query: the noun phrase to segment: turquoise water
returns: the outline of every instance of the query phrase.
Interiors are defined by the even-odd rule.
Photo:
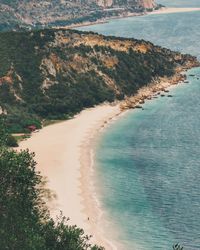
[[[144,110],[137,110],[131,111],[104,131],[97,149],[97,154],[96,159],[98,163],[97,176],[98,176],[97,187],[102,184],[100,192],[100,199],[108,214],[110,223],[106,228],[120,228],[120,235],[116,238],[125,245],[123,249],[142,249],[146,250],[165,249],[171,249],[172,243],[181,242],[188,249],[200,249],[200,197],[199,193],[200,173],[200,157],[199,153],[200,145],[200,133],[199,128],[200,122],[200,95],[200,82],[196,78],[190,77],[190,84],[184,84],[170,91],[174,98],[164,97],[152,101],[148,101],[144,106]],[[200,69],[195,69],[190,72],[200,75]],[[134,248],[136,242],[138,248]]]
[[[123,250],[143,250],[172,249],[173,243],[180,242],[186,250],[200,249],[200,130],[200,79],[200,68],[190,70],[189,74],[195,74],[195,77],[187,75],[190,83],[180,85],[170,90],[173,97],[161,97],[152,101],[147,101],[144,106],[144,110],[136,110],[128,112],[104,131],[99,141],[96,151],[97,168],[96,173],[96,188],[100,202],[104,211],[102,223],[108,238],[121,244]],[[107,24],[85,27],[84,30],[90,30],[109,35],[114,35],[128,37],[142,38],[166,47],[195,55],[200,58],[200,12],[156,15],[114,20]],[[166,4],[182,7],[182,5],[193,7],[200,6],[199,0],[195,1],[178,0],[174,1],[161,0]]]

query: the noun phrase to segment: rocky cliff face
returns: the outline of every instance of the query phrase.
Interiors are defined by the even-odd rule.
[[[156,7],[156,4],[154,0],[140,0],[139,3],[140,5],[146,9],[152,9]]]
[[[113,0],[97,0],[97,2],[96,2],[98,6],[107,7],[111,7],[113,4]]]
[[[104,7],[119,6],[117,7],[122,6],[129,6],[142,7],[146,9],[150,9],[155,7],[156,5],[155,1],[153,0],[125,0],[121,1],[117,0],[98,0],[96,1],[97,5]]]

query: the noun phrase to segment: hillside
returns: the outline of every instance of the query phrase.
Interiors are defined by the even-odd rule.
[[[61,119],[69,117],[86,107],[90,107],[105,101],[111,102],[117,99],[119,100],[137,93],[138,89],[161,77],[166,76],[168,77],[174,74],[177,67],[188,68],[198,64],[196,58],[189,55],[183,55],[154,45],[149,42],[123,38],[107,37],[93,33],[88,33],[69,30],[43,30],[31,32],[10,32],[0,33],[0,109],[7,117],[7,124],[11,132],[21,132],[25,130],[28,125],[36,125],[38,128],[42,119]]]
[[[19,29],[19,27],[34,27],[64,25],[68,25],[86,22],[92,22],[96,21],[100,19],[108,18],[114,16],[119,16],[126,15],[129,13],[142,12],[148,9],[152,9],[156,7],[154,0],[78,0],[74,1],[66,0],[54,0],[50,1],[32,0],[23,0],[19,1],[13,0],[0,0],[0,30],[15,29]]]

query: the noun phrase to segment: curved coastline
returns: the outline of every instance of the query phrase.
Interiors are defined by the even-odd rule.
[[[119,16],[115,16],[108,18],[102,19],[96,20],[98,21],[90,22],[91,21],[81,23],[63,26],[56,26],[52,28],[58,29],[62,28],[63,29],[81,29],[81,27],[91,26],[94,25],[98,25],[108,23],[113,20],[118,19],[122,19],[126,18],[137,17],[146,15],[150,15],[167,14],[173,14],[178,13],[193,12],[200,11],[200,8],[188,7],[187,8],[181,7],[163,7],[157,10],[154,10],[150,12],[134,13],[129,13],[126,15]]]
[[[173,88],[182,83],[187,84],[186,78],[185,71],[180,74],[180,70],[177,74],[170,78],[164,78],[160,80],[160,82],[152,84],[150,86],[142,88],[138,91],[138,94],[127,99],[119,103],[119,112],[118,112],[106,117],[97,124],[95,128],[90,130],[90,136],[88,137],[86,136],[84,141],[82,142],[80,162],[81,162],[81,176],[80,180],[81,186],[81,195],[85,198],[82,202],[84,208],[83,212],[89,217],[90,230],[94,236],[93,241],[98,244],[104,246],[106,250],[114,250],[123,249],[119,242],[111,241],[106,237],[106,232],[104,228],[100,228],[100,223],[104,218],[102,209],[98,199],[98,193],[96,193],[94,183],[95,162],[94,158],[95,152],[94,153],[95,146],[103,131],[109,126],[110,126],[127,112],[131,109],[135,109],[140,102],[144,102],[147,100],[153,100],[154,97],[158,96],[169,95],[169,97],[173,97],[170,94],[170,89]],[[118,233],[114,230],[113,231],[114,233]]]
[[[46,176],[48,180],[48,188],[57,194],[57,199],[48,204],[51,212],[51,216],[55,218],[59,213],[60,209],[63,213],[63,215],[70,217],[70,224],[75,224],[84,229],[86,234],[93,235],[92,242],[96,243],[103,246],[107,249],[117,249],[115,245],[104,236],[104,231],[98,227],[98,221],[100,221],[102,214],[94,188],[93,176],[94,170],[94,147],[98,137],[101,135],[101,131],[109,125],[126,111],[131,108],[135,108],[135,102],[140,102],[151,98],[159,92],[164,91],[169,87],[178,83],[185,79],[174,76],[170,82],[168,78],[156,84],[150,85],[150,87],[141,89],[138,94],[124,101],[113,104],[103,104],[83,111],[72,119],[45,127],[37,133],[34,133],[31,138],[20,143],[19,150],[28,148],[36,154],[35,160],[38,164],[36,170],[41,172],[42,176]]]
[[[98,195],[95,190],[94,178],[95,172],[95,152],[96,144],[103,131],[115,121],[119,119],[123,115],[127,112],[121,110],[119,104],[115,104],[116,111],[106,117],[97,123],[95,127],[91,128],[90,131],[89,136],[86,135],[82,143],[81,148],[81,153],[80,160],[81,166],[80,170],[81,174],[80,180],[81,192],[81,196],[85,198],[82,202],[84,208],[83,211],[84,214],[87,214],[88,218],[88,223],[90,227],[90,231],[93,235],[92,242],[102,246],[107,250],[118,250],[117,244],[116,244],[108,239],[105,235],[106,232],[104,230],[100,225],[103,215],[102,209],[98,199]]]
[[[100,129],[109,121],[120,114],[121,112],[118,102],[115,104],[103,104],[83,111],[72,119],[45,127],[37,133],[33,133],[30,138],[20,143],[19,150],[29,149],[30,151],[35,153],[35,159],[37,163],[36,170],[40,172],[42,176],[46,177],[47,181],[47,187],[56,194],[56,199],[47,203],[52,217],[56,218],[62,210],[63,215],[70,218],[69,224],[77,226],[84,229],[85,233],[89,235],[94,235],[91,241],[104,246],[108,249],[110,244],[100,236],[97,229],[94,226],[96,222],[91,219],[96,217],[95,205],[93,208],[93,203],[95,195],[91,189],[91,184],[92,178],[90,174],[91,168],[91,154],[92,144]]]

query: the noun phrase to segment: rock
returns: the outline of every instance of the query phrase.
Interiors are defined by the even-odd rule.
[[[144,104],[146,102],[144,100],[140,100],[139,103],[140,104]]]

